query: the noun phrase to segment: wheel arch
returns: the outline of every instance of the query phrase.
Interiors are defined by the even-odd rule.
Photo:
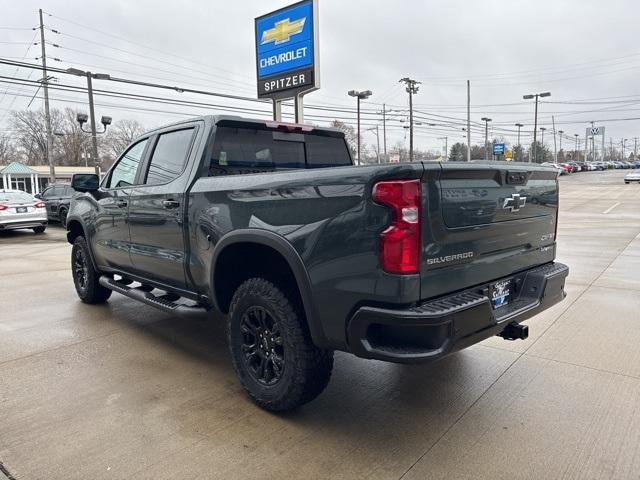
[[[297,293],[303,307],[307,323],[314,343],[320,347],[327,347],[328,342],[321,324],[317,318],[311,290],[311,283],[305,266],[297,251],[284,237],[269,231],[256,229],[245,229],[231,232],[223,237],[216,245],[212,259],[210,275],[210,293],[211,301],[217,310],[227,314],[233,293],[242,280],[252,276],[262,274],[267,277],[273,276],[273,272],[265,271],[265,265],[274,267],[275,269],[286,266],[287,272],[279,272],[291,276]],[[259,259],[262,265],[248,265],[253,259]],[[239,269],[233,260],[239,260],[246,263]]]
[[[94,269],[98,270],[97,265],[94,258],[90,243],[85,227],[81,221],[75,217],[67,218],[66,226],[67,232],[67,240],[69,244],[73,245],[76,238],[82,235],[87,243],[87,245],[90,255],[90,259]]]

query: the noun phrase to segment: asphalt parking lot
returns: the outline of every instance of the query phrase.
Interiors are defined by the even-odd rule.
[[[76,298],[69,267],[70,248],[60,227],[53,224],[42,236],[26,232],[0,233],[0,456],[5,476],[22,479],[215,478],[554,479],[639,479],[640,471],[640,185],[622,183],[625,171],[584,172],[562,178],[558,260],[571,266],[566,300],[527,322],[531,333],[527,341],[508,342],[496,337],[428,366],[403,366],[359,359],[346,354],[337,354],[333,378],[325,394],[299,411],[279,416],[262,411],[246,398],[231,368],[222,322],[177,319],[116,294],[103,306],[86,306]]]

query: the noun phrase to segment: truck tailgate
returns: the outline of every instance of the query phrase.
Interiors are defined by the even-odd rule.
[[[425,299],[510,275],[519,271],[552,261],[555,255],[555,233],[558,204],[557,172],[537,165],[515,164],[444,163],[440,164],[425,163],[425,172],[423,178],[423,212],[421,280],[421,297]]]

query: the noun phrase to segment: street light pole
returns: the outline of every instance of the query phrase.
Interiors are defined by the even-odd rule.
[[[94,161],[94,166],[96,175],[100,176],[100,162],[98,154],[97,131],[95,117],[92,83],[92,76],[91,72],[87,71],[86,73],[89,101],[89,109],[91,126],[92,146],[92,154]]]
[[[94,74],[89,71],[84,71],[73,68],[68,68],[66,71],[67,73],[79,76],[85,76],[87,79],[87,85],[89,101],[90,124],[92,140],[92,153],[96,175],[100,176],[100,161],[98,153],[97,132],[95,117],[94,103],[93,98],[92,79],[107,80],[111,79],[109,74]],[[105,127],[112,121],[109,117],[103,117],[103,119],[107,118],[109,119],[109,123],[102,122]]]
[[[517,140],[517,145],[520,146],[520,141],[521,127],[525,126],[524,125],[520,123],[517,123],[514,125],[518,127]]]
[[[534,129],[533,154],[533,161],[537,163],[537,127],[538,105],[538,97],[547,97],[551,95],[550,92],[544,92],[542,93],[524,95],[523,99],[535,99]],[[529,157],[529,162],[531,162],[531,157]]]
[[[485,122],[485,161],[488,161],[488,123],[493,120],[491,118],[483,117],[481,120]]]
[[[350,90],[347,95],[357,98],[357,157],[358,165],[362,164],[361,163],[361,158],[360,154],[361,146],[360,120],[360,103],[361,99],[365,99],[372,95],[372,93],[370,90],[362,91]]]
[[[412,98],[413,94],[417,94],[419,89],[418,85],[422,83],[407,77],[402,78],[398,81],[406,84],[406,90],[409,94],[409,118],[410,124],[409,128],[410,132],[410,145],[409,152],[410,162],[413,162],[413,111]]]

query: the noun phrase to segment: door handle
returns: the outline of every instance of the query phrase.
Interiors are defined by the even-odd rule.
[[[128,204],[127,201],[123,200],[119,200],[115,202],[117,207],[121,208],[125,208],[127,205]]]
[[[173,209],[178,208],[180,204],[178,201],[172,200],[164,200],[162,203],[164,208],[167,209]]]

